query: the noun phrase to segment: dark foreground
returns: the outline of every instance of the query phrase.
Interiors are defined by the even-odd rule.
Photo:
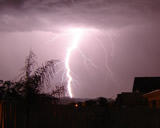
[[[83,107],[76,107],[72,105],[53,105],[45,103],[37,103],[30,105],[29,106],[22,102],[16,103],[5,102],[1,102],[0,107],[0,127],[3,128],[160,128],[160,110],[156,109],[133,108],[109,108],[101,106]]]

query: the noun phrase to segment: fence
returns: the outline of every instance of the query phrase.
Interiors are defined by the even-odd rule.
[[[55,105],[47,103],[38,103],[38,102],[28,105],[24,102],[9,102],[1,101],[0,104],[0,127],[3,128],[152,128],[159,128],[160,126],[160,110],[153,109],[127,108],[124,109],[120,108],[116,108],[108,109],[104,107],[96,107],[98,106],[90,107],[78,107],[63,105]]]

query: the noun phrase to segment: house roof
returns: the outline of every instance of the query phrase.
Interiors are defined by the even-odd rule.
[[[141,92],[145,93],[152,92],[152,91],[160,89],[160,77],[137,77],[134,79],[134,83],[132,91],[135,92]]]
[[[160,97],[160,89],[156,90],[145,94],[142,96],[146,97],[150,97],[159,95]]]

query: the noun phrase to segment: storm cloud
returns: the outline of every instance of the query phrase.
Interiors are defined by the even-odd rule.
[[[107,0],[0,0],[0,31],[32,31],[36,30],[49,31],[56,31],[59,27],[64,26],[89,26],[104,29],[117,28],[115,29],[131,26],[137,25],[158,24],[160,20],[160,15],[159,17],[160,9],[159,10],[160,0],[149,1],[151,0],[121,0],[117,1]]]

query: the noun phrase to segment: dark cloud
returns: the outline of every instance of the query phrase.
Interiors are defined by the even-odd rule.
[[[21,31],[42,30],[53,31],[52,27],[53,28],[59,27],[61,26],[72,25],[89,26],[101,28],[118,28],[130,26],[135,25],[149,24],[154,22],[154,24],[158,24],[160,20],[160,16],[159,15],[160,11],[159,7],[160,3],[159,0],[149,1],[151,0],[121,0],[117,1],[107,0],[1,0],[0,5],[1,9],[0,10],[0,31]]]

